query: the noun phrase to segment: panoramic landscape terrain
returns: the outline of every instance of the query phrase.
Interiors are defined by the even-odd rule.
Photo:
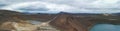
[[[119,22],[120,18],[119,13],[111,14],[96,14],[82,13],[73,13],[61,12],[57,14],[53,14],[41,13],[32,14],[28,13],[22,13],[14,11],[6,10],[0,10],[0,31],[90,31],[94,25],[101,24],[107,24],[120,25],[120,20]]]
[[[0,0],[0,31],[120,31],[120,0]]]

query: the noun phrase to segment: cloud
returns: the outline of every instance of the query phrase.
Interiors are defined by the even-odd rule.
[[[119,13],[120,11],[120,7],[119,6],[120,0],[33,0],[27,1],[29,0],[11,0],[7,2],[10,2],[6,4],[10,4],[9,5],[1,8],[4,9],[2,8],[12,10],[14,9],[15,11],[24,12],[37,13],[58,13],[62,11],[64,12],[77,13]],[[4,1],[0,0],[1,2],[6,3],[7,1],[5,0]],[[23,8],[27,9],[29,10],[19,10]],[[16,2],[11,2],[14,1]]]
[[[14,11],[18,11],[18,12],[25,12],[26,11],[26,12],[30,12],[30,13],[58,13],[62,11],[64,11],[64,12],[72,12],[73,10],[80,10],[74,7],[65,4],[52,4],[53,3],[41,2],[41,1],[35,1],[35,2],[24,2],[24,3],[17,3],[17,4],[12,4],[8,6],[2,7],[2,9],[14,10]],[[20,10],[22,8],[23,9],[27,8],[27,9],[31,9],[31,10]],[[44,11],[41,11],[41,9],[43,10],[43,9],[48,9]],[[33,11],[32,9],[34,9]],[[37,11],[35,9],[37,9]],[[32,11],[31,11],[32,10]]]
[[[119,5],[120,1],[120,0],[42,0],[42,1],[55,3],[62,4],[66,4],[78,7],[102,7],[100,8],[107,7],[111,7],[112,6],[113,8],[115,5]],[[109,6],[109,5],[110,5],[110,6]]]
[[[0,0],[0,4],[1,3],[9,4],[16,3],[29,2],[40,1],[44,2],[48,2],[58,4],[65,4],[77,7],[97,7],[101,6],[104,7],[102,6],[107,7],[112,7],[110,6],[114,7],[115,5],[115,8],[117,4],[118,6],[120,2],[120,0]]]

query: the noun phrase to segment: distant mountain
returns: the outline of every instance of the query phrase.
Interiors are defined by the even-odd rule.
[[[111,15],[116,15],[120,16],[120,13],[114,13]]]
[[[43,21],[47,21],[53,18],[55,15],[51,14],[37,13],[39,14],[27,14],[14,11],[6,10],[0,10],[0,21],[1,21],[5,20],[3,21],[8,20],[12,20],[13,18],[17,18],[25,20],[34,20]]]
[[[77,17],[89,17],[102,18],[110,18],[115,17],[113,18],[118,18],[120,16],[112,16],[112,14],[109,15],[109,13],[106,17],[104,14],[97,14],[85,13],[71,13],[65,12],[61,12],[57,14],[51,14],[43,13],[39,13],[33,14],[25,12],[27,13],[23,13],[14,11],[6,10],[0,10],[0,14],[1,18],[6,17],[6,18],[11,17],[17,17],[21,19],[30,20],[40,20],[47,21],[53,18],[58,15],[62,15],[60,14],[65,15],[67,15],[65,14]],[[3,16],[2,17],[2,15],[3,15]]]
[[[6,10],[0,10],[0,14],[9,15],[13,15],[20,14],[22,13],[14,11]]]
[[[30,15],[35,14],[51,14],[49,13],[34,13],[24,12],[20,12],[8,10],[0,10],[0,14],[9,14],[7,15],[12,14],[10,15],[15,14],[13,15],[18,14],[27,14],[25,15],[32,14]],[[65,14],[78,15],[104,15],[102,14],[89,13],[73,13],[65,12],[61,12],[56,14]],[[113,13],[115,14],[110,14],[113,15],[120,15],[120,13]]]

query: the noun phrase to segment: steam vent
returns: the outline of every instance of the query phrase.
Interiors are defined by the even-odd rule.
[[[100,24],[106,24],[119,25],[120,23],[120,18],[118,14],[110,14],[108,15],[107,13],[107,16],[103,14],[96,14],[82,13],[78,13],[74,14],[74,13],[61,12],[57,14],[53,14],[41,13],[32,14],[26,13],[22,13],[14,11],[6,10],[0,10],[0,31],[88,31],[92,30],[92,27],[93,29],[95,25]]]

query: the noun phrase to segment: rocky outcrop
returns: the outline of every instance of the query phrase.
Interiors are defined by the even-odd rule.
[[[90,16],[82,16],[80,15],[79,16],[77,15],[77,16],[72,14],[69,14],[69,13],[62,13],[62,14],[60,13],[60,14],[58,14],[57,18],[54,20],[50,22],[50,25],[52,25],[53,27],[56,27],[58,29],[62,30],[62,31],[89,31],[92,26],[94,26],[95,24],[101,24],[101,23],[104,23],[104,24],[120,24],[119,22],[120,22],[119,19],[117,16],[91,15]],[[115,18],[113,19],[113,18]],[[111,18],[112,18],[112,19]],[[111,20],[110,19],[111,19]],[[115,20],[114,20],[115,19]],[[116,23],[115,23],[116,22]]]
[[[0,30],[4,30],[13,31],[60,31],[58,30],[57,29],[52,27],[53,26],[48,25],[50,24],[46,22],[41,22],[38,24],[33,24],[29,22],[31,21],[25,21],[13,22],[14,21],[10,22],[9,21],[2,23],[2,25],[0,26]]]

